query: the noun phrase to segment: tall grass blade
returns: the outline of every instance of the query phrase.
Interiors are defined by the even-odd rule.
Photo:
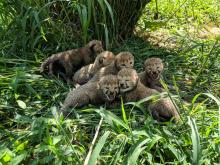
[[[121,109],[124,122],[128,125],[128,123],[125,111],[124,107],[123,98],[121,96]]]
[[[192,102],[192,106],[194,106],[195,102],[198,98],[201,94],[202,95],[202,94],[207,96],[214,100],[217,104],[219,112],[218,119],[218,126],[219,124],[218,129],[218,134],[220,138],[220,99],[214,96],[213,94],[209,93],[201,93],[199,94],[198,94],[193,98]]]
[[[105,35],[105,43],[106,49],[109,49],[109,34],[108,29],[106,25],[104,25]]]
[[[96,130],[96,132],[93,139],[90,148],[89,146],[89,151],[84,162],[84,165],[88,165],[90,158],[91,160],[91,156],[93,148],[93,147],[95,144],[96,140],[98,136],[99,131],[103,121],[103,117],[101,117],[100,121]]]
[[[127,143],[127,138],[125,137],[122,141],[120,146],[118,148],[116,153],[112,159],[111,163],[110,164],[110,165],[114,165],[117,164],[117,163],[124,148],[126,143]]]
[[[92,13],[92,3],[94,3],[94,1],[89,1],[91,0],[87,1],[88,11],[88,16],[87,27],[89,27],[91,21]]]
[[[109,4],[107,0],[104,0],[105,3],[108,9],[109,13],[110,14],[113,26],[114,28],[115,21],[114,20],[114,16],[111,5]]]
[[[105,4],[104,6],[103,0],[97,0],[101,8],[103,19],[102,20],[105,25],[106,23],[106,13]]]
[[[162,137],[158,135],[155,135],[152,140],[149,144],[147,148],[147,149],[149,152],[151,148],[161,139],[162,139]]]
[[[84,5],[83,4],[81,8],[80,5],[77,5],[77,9],[79,14],[81,24],[83,33],[83,41],[85,45],[87,41],[88,29],[89,22],[87,12],[87,7]]]
[[[102,108],[100,109],[95,109],[95,111],[104,117],[104,118],[108,123],[109,124],[114,127],[113,122],[116,123],[116,124],[121,126],[127,130],[129,130],[129,126],[117,116],[111,112],[106,110]]]
[[[105,132],[103,136],[101,137],[97,143],[95,148],[94,149],[90,158],[89,163],[88,165],[95,165],[97,160],[104,145],[106,141],[106,140],[108,137],[110,133],[110,131],[106,131],[108,132]]]
[[[214,96],[213,94],[209,93],[202,93],[205,95],[211,98],[217,103],[219,112],[218,118],[218,122],[219,128],[218,126],[219,135],[219,139],[220,137],[220,99]]]
[[[137,162],[138,158],[141,153],[146,147],[147,146],[143,146],[150,141],[150,139],[146,139],[144,140],[140,140],[130,148],[126,157],[126,162],[125,160],[123,164],[126,165],[133,165],[137,164]]]
[[[193,157],[192,164],[195,165],[199,165],[200,163],[201,156],[201,152],[200,139],[197,127],[194,119],[189,116],[188,117],[188,124],[190,125],[192,133],[191,136],[191,138],[193,146]]]

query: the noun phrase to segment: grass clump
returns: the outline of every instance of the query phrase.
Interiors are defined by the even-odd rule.
[[[102,164],[133,164],[134,162],[151,164],[155,163],[182,164],[196,161],[206,164],[208,163],[213,164],[219,161],[219,155],[218,151],[219,143],[218,127],[219,119],[218,120],[219,112],[218,107],[214,100],[204,95],[198,96],[195,94],[209,92],[210,87],[208,82],[203,82],[203,86],[196,85],[193,90],[190,83],[184,81],[183,74],[193,77],[195,73],[188,69],[188,66],[195,67],[189,59],[194,59],[194,53],[185,53],[167,52],[162,49],[155,49],[151,46],[142,46],[148,44],[143,40],[136,38],[125,41],[119,48],[115,48],[114,51],[128,50],[135,54],[137,65],[137,69],[140,70],[141,62],[141,57],[147,58],[150,52],[154,52],[159,57],[163,57],[168,65],[170,66],[166,68],[164,76],[165,80],[168,84],[173,84],[172,78],[176,80],[176,84],[180,87],[180,97],[173,98],[181,108],[180,112],[183,119],[183,125],[174,125],[170,123],[163,125],[156,124],[152,119],[146,109],[132,108],[125,104],[122,114],[121,109],[115,109],[107,110],[97,107],[91,107],[80,110],[73,110],[73,115],[68,119],[59,116],[57,112],[69,89],[63,82],[55,79],[51,80],[43,77],[37,73],[37,64],[33,64],[29,61],[13,64],[9,63],[14,59],[8,59],[6,65],[10,65],[5,71],[5,67],[0,69],[4,71],[1,77],[1,163],[15,162],[17,162],[43,164],[51,163],[74,164],[76,163],[83,164],[87,155],[99,121],[103,116],[103,121],[96,142],[92,151],[90,159],[98,158],[90,162],[98,162]],[[181,97],[187,97],[189,101],[192,100],[191,106],[181,105]],[[215,99],[219,100],[219,93],[212,91],[215,95]],[[218,73],[213,71],[209,74],[214,75]],[[197,67],[202,63],[196,62]],[[205,71],[200,74],[205,76]],[[201,82],[198,79],[196,84]],[[182,85],[186,88],[181,89]],[[195,48],[194,51],[200,51]],[[204,50],[211,51],[208,48]],[[20,67],[25,64],[26,66]]]

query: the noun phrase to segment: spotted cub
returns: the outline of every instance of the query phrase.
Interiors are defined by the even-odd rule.
[[[115,57],[113,53],[109,51],[105,51],[103,52],[97,56],[93,64],[89,64],[89,65],[83,67],[74,74],[73,78],[73,82],[80,85],[84,84],[90,80],[88,79],[91,79],[97,71],[101,69],[101,68],[109,65],[114,61]]]
[[[159,58],[150,58],[146,60],[144,66],[144,71],[140,73],[139,74],[140,81],[146,86],[150,88],[156,89],[157,91],[162,92],[163,90],[162,86],[159,81],[164,68],[163,61]]]
[[[137,73],[136,70],[132,69],[123,69],[119,71],[117,75],[119,83],[120,91],[123,97],[125,102],[135,101],[139,101],[139,100],[152,95],[154,94],[158,94],[158,91],[154,90],[156,89],[153,89],[146,87],[141,83]]]
[[[40,71],[41,73],[48,69],[48,75],[51,76],[54,74],[55,68],[64,68],[66,76],[67,82],[70,83],[71,83],[72,77],[75,71],[79,69],[83,66],[89,64],[91,64],[95,59],[97,55],[103,51],[104,51],[103,46],[101,41],[96,40],[92,40],[84,47],[79,48],[66,51],[54,54],[46,59],[41,65]]]
[[[100,69],[92,78],[89,82],[93,82],[98,81],[104,76],[110,74],[117,75],[118,71],[119,71],[124,68],[133,68],[134,66],[134,56],[129,52],[122,52],[118,54],[115,57],[114,61],[109,65]]]
[[[81,86],[70,92],[69,93],[66,98],[61,109],[61,113],[62,111],[64,115],[67,115],[68,113],[68,108],[72,107],[76,108],[80,108],[89,104],[98,105],[108,102],[109,103],[113,101],[115,99],[119,92],[119,89],[117,76],[113,75],[105,75],[107,76],[103,76],[98,82],[87,83]]]
[[[134,69],[123,69],[118,72],[117,78],[118,77],[120,92],[122,95],[125,102],[138,101],[142,99],[150,96],[154,94],[158,94],[158,91],[154,89],[146,87],[141,83],[139,77],[137,73]],[[144,103],[146,107],[147,106],[151,113],[154,119],[158,121],[167,121],[171,119],[172,117],[176,123],[179,119],[179,114],[178,114],[176,109],[171,100],[167,98],[166,99],[162,98],[159,98],[159,101],[154,103],[155,102],[148,102]]]

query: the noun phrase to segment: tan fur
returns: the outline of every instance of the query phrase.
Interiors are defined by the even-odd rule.
[[[82,67],[84,65],[86,65],[92,63],[95,59],[97,54],[98,54],[105,50],[103,50],[102,42],[97,40],[92,40],[84,47],[67,51],[54,54],[46,59],[42,64],[41,67],[40,71],[43,73],[48,66],[48,75],[52,76],[54,72],[54,67],[56,67],[57,66],[53,66],[58,64],[65,68],[65,73],[67,78],[67,82],[71,82],[72,77],[75,71]]]
[[[173,119],[176,123],[180,121],[180,117],[176,109],[176,108],[172,102],[169,98],[165,98],[158,100],[155,102],[151,102],[149,106],[148,107],[149,111],[150,110],[153,117],[155,119],[159,122],[163,122],[168,121],[171,119]]]
[[[61,109],[61,110],[66,116],[67,112],[66,110],[70,107],[80,108],[89,104],[97,105],[102,104],[106,102],[111,102],[115,99],[119,92],[119,90],[117,76],[113,75],[109,75],[102,77],[99,82],[87,83],[70,92],[69,93],[66,98]]]
[[[109,65],[100,69],[92,78],[89,82],[92,82],[99,81],[101,77],[102,77],[109,74],[116,75],[117,75],[118,71],[122,69],[123,68],[133,68],[134,66],[134,56],[129,52],[123,52],[119,53],[119,54],[115,56],[115,60]]]
[[[119,83],[120,91],[121,92],[125,102],[138,101],[142,99],[150,96],[154,94],[158,94],[158,91],[154,89],[146,87],[140,82],[137,72],[133,69],[123,69],[119,71],[117,76],[118,78]],[[156,103],[146,102],[145,104],[151,111],[153,118],[159,121],[170,120],[173,116],[176,122],[179,120],[179,116],[175,107],[171,101],[172,100],[166,99],[158,99],[160,100]]]
[[[96,58],[93,64],[89,64],[89,65],[83,67],[74,74],[73,78],[73,82],[74,82],[81,85],[86,83],[87,82],[93,77],[95,73],[103,67],[110,65],[114,60],[115,57],[113,53],[109,51],[105,51],[101,53],[96,57]]]
[[[120,91],[122,94],[125,102],[134,101],[139,101],[139,100],[152,95],[153,94],[158,94],[158,92],[156,90],[146,87],[140,82],[137,72],[133,69],[123,69],[119,71],[117,76],[118,78],[119,83]]]
[[[150,88],[152,88],[158,90],[160,92],[164,91],[163,90],[162,86],[159,81],[164,68],[164,66],[162,60],[159,58],[150,58],[146,60],[144,66],[144,71],[140,73],[139,74],[140,81],[146,86]]]

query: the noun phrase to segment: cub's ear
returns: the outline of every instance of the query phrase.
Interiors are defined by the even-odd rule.
[[[99,43],[97,42],[102,42],[97,40],[93,40],[88,43],[88,47],[91,49],[97,44]]]
[[[145,60],[144,64],[144,68],[146,68],[147,63],[148,65],[148,60],[149,59]]]
[[[104,60],[104,57],[100,57],[99,59],[99,63],[102,64],[103,64]]]

